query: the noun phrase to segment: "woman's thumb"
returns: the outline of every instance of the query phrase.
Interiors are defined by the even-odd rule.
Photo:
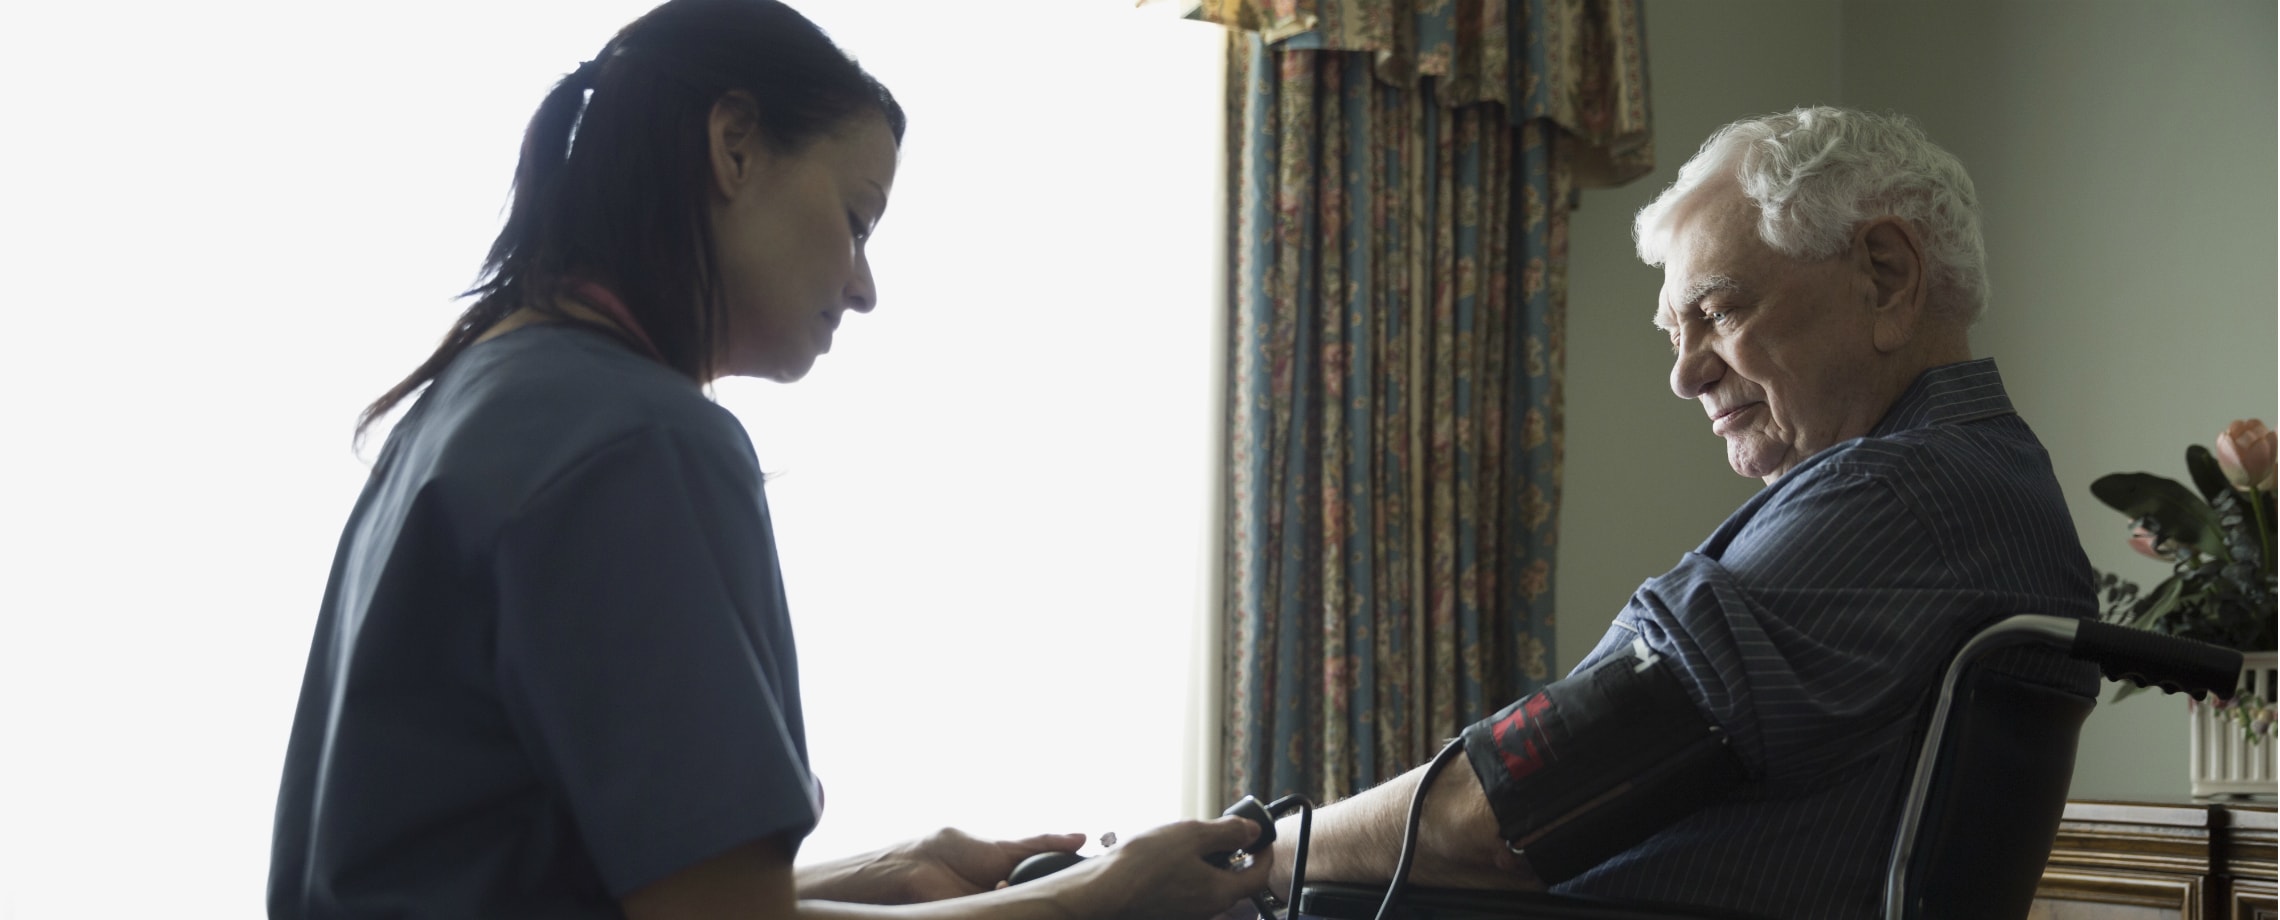
[[[1086,835],[1079,833],[1064,833],[1062,834],[1043,834],[1009,842],[1012,848],[1028,853],[1036,853],[1054,851],[1067,851],[1072,852],[1082,847],[1087,841]]]
[[[1252,820],[1238,816],[1224,816],[1206,823],[1211,832],[1209,838],[1219,849],[1250,848],[1262,835],[1262,828]]]

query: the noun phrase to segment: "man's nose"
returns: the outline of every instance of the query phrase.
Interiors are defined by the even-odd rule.
[[[1673,393],[1680,398],[1690,400],[1697,399],[1721,379],[1726,369],[1721,358],[1697,336],[1681,331],[1679,349],[1671,370],[1670,383]]]

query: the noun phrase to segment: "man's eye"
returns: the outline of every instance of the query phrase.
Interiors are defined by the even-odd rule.
[[[847,216],[851,233],[855,242],[861,243],[866,241],[869,234],[864,224],[858,215],[850,211]]]
[[[1731,318],[1731,312],[1705,308],[1702,312],[1703,317],[1709,322],[1715,325],[1725,325]]]

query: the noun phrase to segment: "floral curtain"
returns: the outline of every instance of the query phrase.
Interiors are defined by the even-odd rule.
[[[1620,184],[1652,169],[1638,0],[1205,0],[1196,16],[1230,26],[1229,109],[1235,206],[1226,587],[1226,795],[1303,793],[1319,800],[1349,795],[1422,762],[1448,737],[1547,680],[1553,643],[1551,578],[1561,470],[1562,335],[1567,216],[1577,184]]]

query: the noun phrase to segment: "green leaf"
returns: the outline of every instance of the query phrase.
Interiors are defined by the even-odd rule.
[[[2161,583],[2133,609],[2133,618],[2126,624],[2130,629],[2148,630],[2165,634],[2171,632],[2156,625],[2160,619],[2172,611],[2177,605],[2183,593],[2185,578],[2179,575],[2173,575]]]
[[[2220,559],[2229,559],[2215,514],[2207,503],[2173,480],[2146,473],[2116,473],[2101,477],[2092,483],[2091,490],[2103,502],[2133,519],[2151,518],[2163,538]]]
[[[2232,489],[2231,484],[2211,451],[2200,445],[2196,444],[2188,447],[2186,453],[2187,465],[2195,484],[2199,489],[2203,498],[2214,504],[2219,495],[2230,493]]]

